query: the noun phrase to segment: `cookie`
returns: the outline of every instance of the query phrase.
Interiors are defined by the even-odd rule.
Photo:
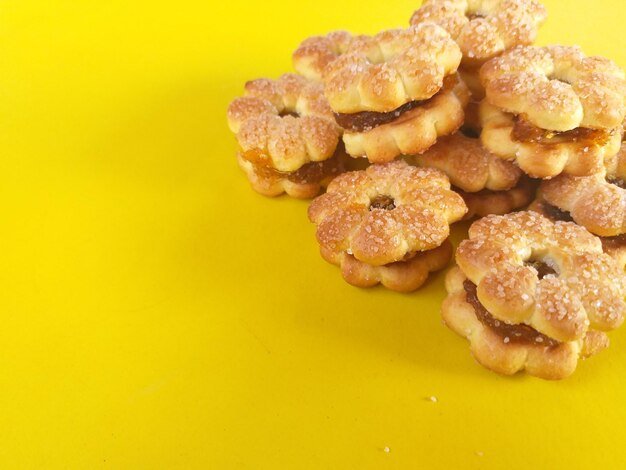
[[[470,341],[471,351],[479,363],[498,373],[513,374],[522,370],[544,379],[562,379],[574,372],[579,358],[594,354],[608,345],[606,332],[621,326],[626,308],[626,275],[611,257],[603,253],[600,240],[578,225],[568,222],[553,222],[535,212],[529,211],[499,216],[488,216],[474,223],[469,230],[469,239],[461,242],[456,254],[457,267],[447,275],[446,286],[449,295],[441,308],[445,324]]]
[[[466,121],[460,131],[450,136],[443,137],[432,147],[423,154],[414,157],[414,162],[420,166],[437,168],[447,174],[455,191],[460,193],[469,209],[465,219],[492,214],[504,214],[525,206],[531,201],[534,195],[534,186],[517,166],[494,155],[485,148],[479,139],[480,127],[473,110],[478,105],[470,104],[466,111]]]
[[[567,175],[561,175],[551,180],[542,182],[541,187],[541,197],[533,204],[532,208],[544,214],[553,220],[573,221],[582,226],[601,239],[605,252],[615,258],[622,267],[626,266],[626,185],[623,181],[626,177],[626,143],[623,143],[618,154],[607,162],[603,171],[595,175],[584,177],[575,177]]]
[[[543,198],[548,203],[569,214],[573,220],[595,234],[604,237],[614,237],[626,233],[626,184],[624,180],[626,176],[626,145],[622,145],[620,152],[609,163],[604,172],[585,177],[575,177],[567,175],[562,175],[551,180],[543,182],[541,188]]]
[[[295,70],[300,74],[311,80],[322,81],[324,76],[325,70],[328,65],[342,55],[349,51],[355,52],[361,50],[367,55],[372,56],[378,53],[379,47],[373,36],[359,35],[355,36],[346,31],[339,30],[329,33],[324,36],[315,36],[305,39],[293,53],[292,59]]]
[[[227,116],[230,129],[236,136],[239,145],[238,162],[248,177],[253,189],[267,196],[275,196],[285,192],[291,196],[299,198],[310,198],[319,193],[321,187],[341,171],[345,154],[340,144],[341,131],[323,94],[323,86],[296,74],[285,74],[277,80],[257,79],[245,84],[245,96],[237,98],[229,105]]]
[[[547,12],[542,4],[534,0],[425,0],[420,8],[414,12],[410,20],[410,25],[416,25],[427,21],[436,23],[448,31],[459,45],[463,55],[463,65],[467,67],[476,67],[507,50],[520,45],[530,45],[535,41],[539,27],[547,19]]]
[[[481,138],[485,146],[499,157],[514,161],[529,175],[538,178],[550,178],[562,173],[578,176],[587,176],[600,172],[605,161],[618,153],[621,142],[622,124],[626,115],[626,84],[623,71],[611,60],[600,57],[586,57],[578,47],[550,46],[546,47],[518,47],[486,63],[480,70],[481,80],[486,92],[486,99],[481,106],[481,119],[483,127]]]
[[[484,190],[471,193],[456,189],[464,200],[469,210],[464,218],[466,220],[478,217],[484,217],[488,215],[503,215],[524,207],[532,201],[536,191],[536,185],[533,181],[526,177],[522,177],[516,186],[508,190],[498,191]]]
[[[451,190],[448,178],[440,170],[414,167],[401,160],[389,163],[372,165],[365,170],[345,173],[334,179],[329,185],[326,193],[313,200],[308,211],[309,218],[317,227],[316,234],[322,257],[330,263],[340,266],[345,280],[354,285],[364,287],[380,283],[393,290],[406,291],[414,290],[423,284],[429,272],[443,268],[450,259],[451,249],[447,242],[450,224],[462,218],[467,209],[461,197]]]
[[[617,236],[607,237],[599,236],[604,252],[613,258],[622,269],[626,269],[626,234],[616,235]],[[528,206],[528,210],[534,211],[553,221],[575,222],[569,212],[562,210],[546,201],[540,192],[535,200]]]
[[[354,157],[365,157],[371,162],[378,163],[390,161],[398,156],[421,153],[434,144],[439,136],[451,134],[463,123],[463,109],[469,100],[469,90],[455,73],[462,57],[459,48],[446,31],[432,23],[426,23],[404,30],[392,30],[381,32],[373,38],[377,47],[350,49],[325,67],[325,94],[334,113],[338,124],[344,129],[344,141],[347,153]]]

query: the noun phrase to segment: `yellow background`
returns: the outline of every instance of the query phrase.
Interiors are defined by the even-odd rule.
[[[414,295],[400,295],[380,289],[359,290],[344,283],[337,269],[321,260],[304,201],[264,198],[252,192],[234,162],[235,142],[225,126],[225,109],[248,79],[290,71],[290,53],[306,36],[340,28],[369,33],[405,24],[418,2],[353,0],[247,1],[3,0],[0,9],[0,469],[14,469],[437,468],[614,468],[625,461],[626,381],[626,328],[612,335],[612,348],[582,365],[572,378],[555,384],[523,376],[502,378],[475,365],[466,342],[441,325],[437,309],[444,296],[441,273]],[[605,54],[626,66],[622,29],[626,19],[621,0],[546,1],[551,17],[539,35],[542,43],[582,44],[589,54]]]

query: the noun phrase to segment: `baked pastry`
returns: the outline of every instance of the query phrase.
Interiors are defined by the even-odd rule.
[[[532,44],[535,40],[539,28],[547,18],[546,8],[536,0],[424,0],[423,5],[411,16],[410,25],[416,25],[428,21],[436,23],[448,31],[459,45],[463,54],[463,66],[472,68],[481,65],[490,59],[515,46]]]
[[[626,114],[626,84],[623,71],[612,61],[599,57],[585,57],[578,47],[550,46],[546,47],[518,47],[486,63],[481,69],[481,79],[486,91],[486,100],[481,104],[482,140],[487,148],[499,157],[515,161],[528,175],[539,178],[548,178],[564,173],[576,176],[586,176],[601,172],[604,161],[618,153],[621,142],[622,123]]]
[[[561,175],[549,181],[544,181],[541,186],[541,198],[532,206],[554,220],[569,220],[575,222],[601,238],[605,252],[615,258],[622,267],[626,267],[626,182],[626,143],[624,143],[616,156],[610,159],[602,173],[586,177],[574,177],[567,175]]]
[[[327,65],[349,50],[353,52],[361,51],[368,55],[374,55],[379,53],[379,46],[373,36],[361,35],[354,36],[348,32],[340,30],[329,33],[324,36],[315,36],[305,39],[293,53],[292,59],[295,70],[300,74],[311,80],[319,81],[323,80],[324,72]]]
[[[548,379],[560,379],[568,376],[575,370],[579,357],[592,355],[609,345],[605,332],[617,328],[623,321],[625,308],[626,275],[613,259],[603,253],[600,240],[578,225],[567,222],[552,222],[536,212],[528,211],[499,216],[489,216],[474,223],[469,230],[469,239],[461,242],[456,254],[457,267],[448,274],[445,284],[449,294],[442,307],[444,323],[459,334],[469,339],[473,355],[485,367],[503,374],[512,374],[525,369],[529,374]]]
[[[229,127],[236,136],[239,145],[238,162],[256,191],[267,196],[275,196],[285,192],[292,197],[303,198],[314,197],[326,183],[342,170],[344,151],[340,144],[341,130],[334,120],[332,112],[323,94],[323,86],[298,75],[289,73],[281,76],[278,80],[260,79],[247,82],[245,86],[245,96],[237,98],[230,104],[227,114]]]
[[[416,165],[436,168],[444,172],[449,178],[454,190],[461,194],[469,209],[465,219],[492,214],[504,214],[525,206],[531,201],[534,195],[534,186],[518,167],[512,163],[495,156],[484,148],[480,140],[480,127],[474,110],[478,106],[472,102],[466,110],[466,121],[460,131],[450,136],[443,137],[432,147],[423,154],[413,157]]]
[[[308,211],[309,219],[318,226],[316,234],[322,257],[329,262],[340,266],[345,280],[354,286],[367,287],[380,283],[392,290],[407,292],[414,290],[421,286],[430,272],[442,269],[449,262],[452,252],[448,239],[450,224],[462,218],[467,209],[460,196],[451,190],[448,178],[440,170],[410,166],[403,159],[394,162],[372,165],[365,170],[345,173],[334,179],[329,185],[326,193],[313,200]]]
[[[498,191],[494,191],[486,189],[478,192],[467,192],[456,188],[456,190],[464,200],[468,208],[468,211],[464,219],[469,220],[476,217],[483,217],[489,215],[502,215],[527,206],[532,200],[536,190],[536,184],[529,178],[522,176],[517,185],[508,190]]]
[[[528,210],[534,211],[553,221],[575,222],[570,213],[562,210],[546,201],[540,191],[535,200],[528,206]],[[598,236],[602,244],[603,251],[614,259],[621,268],[626,269],[626,234],[621,234],[616,236],[608,237]]]
[[[439,136],[450,134],[459,128],[463,121],[463,109],[469,100],[469,91],[455,73],[462,57],[459,48],[446,31],[432,23],[426,23],[404,30],[392,30],[381,32],[373,38],[377,48],[354,46],[325,67],[325,94],[334,113],[338,124],[344,129],[344,141],[347,153],[354,157],[367,157],[371,163],[389,162],[399,155],[409,155],[421,153],[434,144]]]
[[[481,101],[484,97],[485,93],[479,77],[479,69],[485,62],[518,45],[530,45],[535,41],[538,30],[547,17],[547,12],[543,5],[535,0],[425,0],[421,7],[411,17],[410,24],[415,25],[428,21],[434,22],[448,31],[460,46],[463,56],[459,71],[460,76],[470,89],[474,101]]]

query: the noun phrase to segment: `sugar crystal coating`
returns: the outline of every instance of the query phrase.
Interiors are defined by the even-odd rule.
[[[622,144],[620,151],[616,156],[608,160],[603,171],[597,174],[586,177],[573,177],[565,174],[542,184],[543,198],[549,203],[570,214],[575,221],[593,233],[605,237],[611,237],[626,234],[626,191],[622,182],[626,179],[626,144]]]
[[[237,98],[228,106],[228,120],[230,128],[236,135],[240,148],[240,153],[243,158],[253,163],[267,166],[282,172],[294,172],[307,163],[327,160],[334,155],[341,135],[341,130],[336,124],[331,110],[323,94],[322,84],[312,82],[299,75],[290,73],[282,75],[278,80],[258,79],[245,84],[245,96]]]
[[[425,0],[420,8],[411,16],[410,24],[416,25],[426,21],[435,22],[449,32],[459,45],[463,54],[463,62],[474,65],[482,63],[506,50],[519,45],[530,45],[535,41],[538,29],[548,16],[545,7],[535,0],[479,0],[475,1],[459,0]]]
[[[461,198],[451,190],[448,178],[438,170],[413,167],[402,161],[372,165],[367,170],[347,173],[339,176],[329,185],[327,193],[315,199],[309,208],[309,219],[318,226],[317,237],[323,250],[334,253],[350,252],[358,260],[374,265],[382,265],[403,260],[408,255],[433,249],[441,245],[449,236],[449,224],[461,218],[467,210]],[[393,210],[378,209],[370,204],[379,196],[387,196],[393,199],[395,206]]]
[[[553,222],[535,212],[530,211],[498,216],[488,216],[474,223],[469,229],[469,239],[462,242],[457,251],[456,259],[465,276],[478,286],[478,296],[481,302],[495,318],[508,323],[523,323],[550,337],[563,342],[578,340],[583,337],[589,328],[605,331],[618,327],[623,321],[626,290],[626,275],[613,259],[603,253],[600,240],[581,227],[571,222]],[[555,274],[540,276],[532,266],[532,262],[546,263]]]
[[[425,23],[410,28],[384,31],[373,37],[373,43],[366,48],[359,44],[349,45],[345,53],[327,65],[324,71],[325,93],[334,112],[341,113],[353,113],[365,111],[389,112],[410,101],[425,100],[432,97],[441,89],[445,77],[456,72],[461,59],[461,51],[446,31],[433,23]]]
[[[487,100],[492,104],[506,111],[523,116],[539,128],[563,132],[580,127],[596,129],[613,129],[620,126],[626,116],[626,82],[623,71],[612,61],[601,57],[586,57],[577,46],[549,46],[545,47],[519,46],[491,60],[481,68],[480,76],[486,91]]]

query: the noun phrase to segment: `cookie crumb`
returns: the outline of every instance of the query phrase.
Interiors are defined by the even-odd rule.
[[[390,448],[387,446],[383,448],[383,451],[386,453],[390,453]]]
[[[438,401],[437,397],[433,396],[431,396],[428,398],[431,402],[435,403],[439,402]]]
[[[475,454],[479,457],[483,457],[484,455],[485,454],[481,451],[476,451]]]

